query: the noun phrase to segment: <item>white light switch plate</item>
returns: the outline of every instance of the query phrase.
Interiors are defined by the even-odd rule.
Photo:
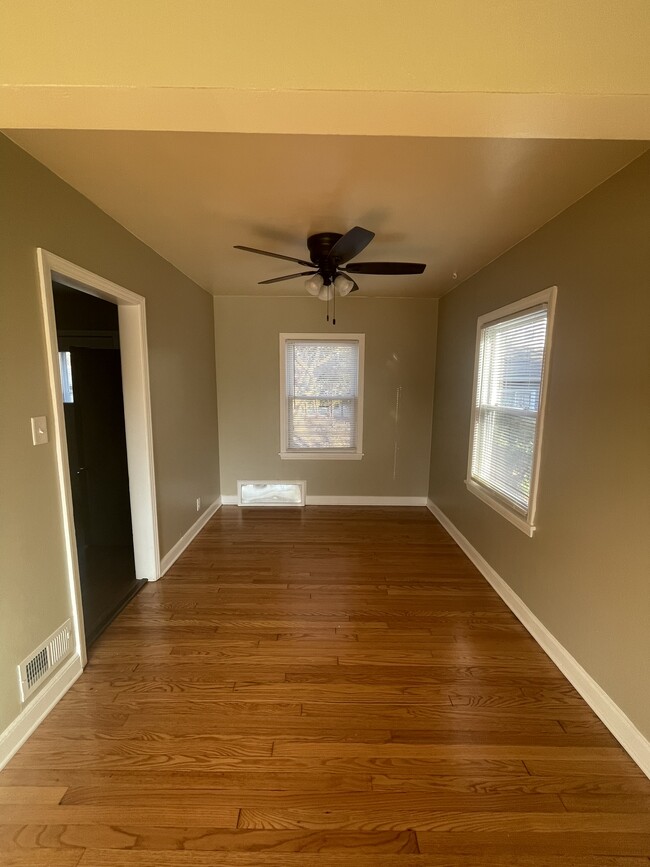
[[[31,422],[33,445],[39,445],[44,444],[48,442],[47,420],[45,416],[39,417],[32,417]]]

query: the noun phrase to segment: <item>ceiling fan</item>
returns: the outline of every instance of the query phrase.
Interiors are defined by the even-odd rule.
[[[292,257],[235,244],[235,248],[296,263],[312,269],[276,278],[260,281],[259,285],[269,284],[302,277],[308,277],[305,283],[305,288],[308,293],[328,302],[328,322],[329,320],[329,300],[336,300],[336,295],[344,296],[360,288],[350,274],[396,275],[420,274],[424,272],[426,265],[418,263],[394,262],[349,262],[362,252],[374,237],[374,233],[356,225],[343,235],[331,232],[322,232],[311,235],[306,241],[311,261]]]

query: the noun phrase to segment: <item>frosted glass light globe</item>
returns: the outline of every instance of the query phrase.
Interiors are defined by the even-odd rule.
[[[332,299],[334,295],[334,287],[330,284],[321,288],[318,294],[318,297],[320,300],[327,301]]]
[[[337,292],[340,296],[345,296],[351,292],[354,286],[354,282],[352,280],[341,274],[339,274],[334,281],[334,285]]]
[[[320,274],[316,274],[311,277],[305,282],[305,288],[308,293],[313,296],[318,296],[323,286],[324,282],[323,278]]]

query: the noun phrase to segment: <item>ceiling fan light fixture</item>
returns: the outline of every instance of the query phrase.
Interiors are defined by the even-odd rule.
[[[334,286],[339,296],[346,296],[351,292],[354,286],[354,281],[342,274],[339,274],[334,281]]]
[[[304,286],[307,293],[327,303],[327,321],[330,321],[330,301],[333,301],[331,321],[336,324],[335,312],[336,296],[344,297],[360,288],[352,275],[360,274],[397,276],[422,274],[427,266],[423,263],[401,262],[364,262],[350,261],[362,252],[375,237],[373,232],[355,225],[343,235],[333,232],[320,232],[310,235],[307,239],[310,261],[241,245],[234,245],[237,249],[298,264],[313,270],[308,270],[260,281],[260,285],[273,284],[284,281],[307,277]]]
[[[305,288],[308,293],[313,296],[320,296],[319,294],[323,287],[324,282],[323,277],[319,274],[315,274],[311,277],[305,281]]]

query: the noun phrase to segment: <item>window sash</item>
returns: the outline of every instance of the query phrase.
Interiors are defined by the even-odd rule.
[[[281,423],[282,437],[282,455],[313,456],[319,454],[346,457],[361,457],[361,392],[363,380],[363,335],[343,335],[331,340],[316,334],[308,337],[281,335],[282,389],[283,394]],[[315,347],[315,353],[299,352],[304,347]]]
[[[479,407],[476,418],[472,466],[472,479],[498,494],[525,516],[528,512],[536,429],[537,413],[520,412],[494,407]]]
[[[357,398],[321,398],[287,397],[288,439],[288,450],[324,449],[342,451],[356,451],[356,428]]]
[[[467,485],[470,490],[530,535],[534,530],[534,513],[548,360],[556,287],[551,288],[479,319],[477,329],[473,407],[468,466]]]

